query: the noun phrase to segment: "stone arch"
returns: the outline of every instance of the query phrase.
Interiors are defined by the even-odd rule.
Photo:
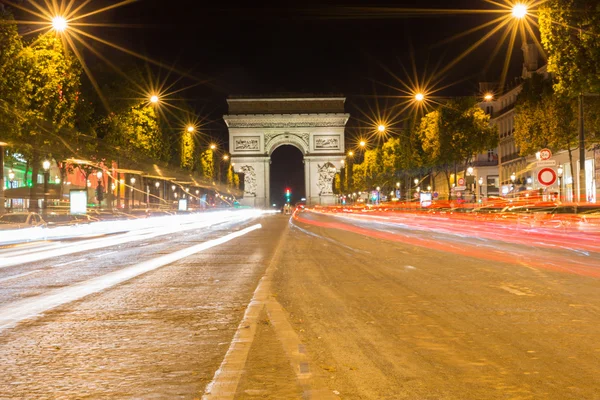
[[[265,135],[265,149],[266,153],[270,156],[276,149],[284,145],[290,145],[295,147],[299,149],[303,155],[308,154],[309,150],[309,134],[304,134],[288,133],[286,132],[277,134]]]

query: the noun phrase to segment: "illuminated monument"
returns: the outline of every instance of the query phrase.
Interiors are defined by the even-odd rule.
[[[270,156],[281,145],[292,145],[299,149],[304,157],[305,186],[307,202],[311,204],[335,204],[335,198],[332,190],[335,174],[341,167],[341,161],[344,157],[344,127],[350,116],[344,110],[345,97],[274,97],[248,98],[235,97],[228,99],[229,113],[224,119],[229,129],[229,141],[231,160],[235,165],[235,171],[244,173],[244,195],[241,204],[258,207],[268,207],[270,194],[269,180],[270,174]]]

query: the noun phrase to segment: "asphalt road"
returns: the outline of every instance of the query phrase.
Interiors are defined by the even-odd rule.
[[[596,274],[600,267],[600,253],[549,244],[538,239],[527,242],[477,236],[366,217],[359,218],[304,212],[294,217],[275,215],[253,220],[226,222],[207,228],[104,248],[0,269],[0,318],[10,309],[38,303],[51,293],[69,294],[75,288],[163,256],[209,242],[215,245],[43,312],[23,319],[0,331],[0,398],[125,398],[288,399],[299,398],[326,399],[600,399],[600,284]],[[221,244],[213,241],[258,223],[263,226]]]

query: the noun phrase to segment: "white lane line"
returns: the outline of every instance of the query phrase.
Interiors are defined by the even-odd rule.
[[[93,257],[98,258],[112,254],[119,252],[117,251],[109,251],[111,252],[107,252],[97,255],[96,255]]]
[[[79,259],[63,263],[53,265],[55,266],[53,267],[58,267],[65,266],[71,264],[73,264],[79,262],[85,261],[88,259],[83,258],[81,259]]]
[[[32,271],[20,274],[7,277],[3,278],[0,279],[0,283],[3,282],[18,278],[32,274],[42,271],[43,270],[36,270]]]
[[[156,269],[197,253],[225,243],[258,229],[262,228],[261,224],[257,224],[242,230],[196,245],[116,271],[64,288],[53,291],[51,293],[15,302],[0,308],[0,331],[14,326],[20,321],[37,316],[44,312],[56,307],[78,300],[89,295],[109,288]]]

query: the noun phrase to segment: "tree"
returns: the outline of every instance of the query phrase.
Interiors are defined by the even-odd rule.
[[[577,104],[576,100],[554,92],[553,87],[555,87],[551,79],[538,74],[534,75],[523,83],[523,89],[519,94],[515,108],[515,127],[513,135],[516,145],[519,149],[520,155],[525,156],[535,153],[543,148],[549,148],[554,151],[565,149],[568,151],[570,164],[573,172],[573,163],[572,152],[578,144],[576,108]]]
[[[202,176],[207,180],[211,182],[215,179],[214,176],[214,153],[212,149],[208,149],[200,154],[201,168]]]
[[[17,26],[12,14],[0,7],[0,130],[5,141],[13,140],[19,137],[21,133],[21,126],[24,121],[24,114],[28,103],[26,94],[31,83],[27,80],[29,63],[26,58],[22,56],[23,44],[17,30]]]
[[[540,5],[539,12],[539,18],[541,41],[548,54],[548,72],[552,73],[555,78],[554,90],[558,93],[568,97],[572,97],[587,92],[600,93],[600,47],[597,40],[600,36],[600,3],[596,0],[549,0]]]
[[[157,114],[153,107],[148,105],[140,104],[127,109],[119,114],[111,113],[103,122],[105,134],[105,138],[110,144],[119,148],[134,161],[148,161],[157,162],[166,158],[163,134],[160,128]]]
[[[181,167],[190,171],[194,168],[194,153],[195,147],[194,136],[194,132],[189,132],[186,128],[181,137],[181,144],[180,165]]]
[[[479,107],[475,99],[470,98],[452,99],[442,107],[423,116],[417,130],[425,156],[430,164],[436,166],[445,173],[449,192],[451,191],[450,176],[450,168],[457,170],[458,165],[462,165],[466,169],[472,157],[478,153],[497,146],[498,141],[497,128],[489,125],[490,116],[484,113]]]

